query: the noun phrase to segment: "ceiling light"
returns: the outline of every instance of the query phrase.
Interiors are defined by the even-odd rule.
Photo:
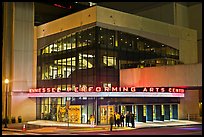
[[[89,2],[89,5],[92,6],[96,5],[97,4],[93,2]]]

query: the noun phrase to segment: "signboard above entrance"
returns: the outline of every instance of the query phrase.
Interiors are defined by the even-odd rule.
[[[47,93],[64,92],[148,92],[165,93],[184,93],[184,89],[180,88],[168,87],[146,87],[142,88],[130,87],[103,87],[90,87],[86,88],[82,87],[83,88],[76,87],[73,89],[69,88],[66,90],[65,91],[60,89],[61,88],[41,88],[33,89],[29,89],[29,93]]]

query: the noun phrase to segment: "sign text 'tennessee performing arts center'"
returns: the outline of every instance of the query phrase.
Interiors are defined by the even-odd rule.
[[[29,89],[29,93],[44,93],[67,92],[157,92],[164,93],[162,92],[173,93],[184,93],[184,89],[182,88],[166,87],[146,87],[142,88],[130,87],[99,87],[87,87],[89,88],[84,87],[78,88],[80,87],[75,87],[73,88],[69,88],[66,90],[62,90],[59,88],[45,88]]]

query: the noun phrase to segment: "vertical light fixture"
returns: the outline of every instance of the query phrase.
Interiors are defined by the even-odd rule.
[[[7,123],[7,118],[8,120],[7,115],[7,102],[8,98],[7,100],[8,96],[8,86],[9,80],[7,79],[5,79],[6,89],[6,104],[5,108],[6,106],[5,115],[5,124],[4,128],[8,128]]]

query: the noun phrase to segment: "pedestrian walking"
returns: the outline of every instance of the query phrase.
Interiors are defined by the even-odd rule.
[[[118,128],[120,124],[120,114],[118,112],[116,115],[116,120]]]
[[[110,125],[110,131],[112,131],[113,124],[114,122],[114,118],[112,114],[110,116],[110,121],[109,119]]]
[[[132,128],[136,127],[134,125],[134,114],[132,113],[130,113],[130,119],[132,127]]]
[[[91,115],[90,118],[91,127],[94,127],[94,124],[95,120],[94,115]]]
[[[126,127],[129,127],[130,115],[128,110],[125,117],[126,121]]]
[[[121,113],[120,118],[121,127],[124,127],[124,121],[125,115],[124,117],[123,113]]]
[[[116,116],[117,112],[114,112],[114,122],[116,128]]]

